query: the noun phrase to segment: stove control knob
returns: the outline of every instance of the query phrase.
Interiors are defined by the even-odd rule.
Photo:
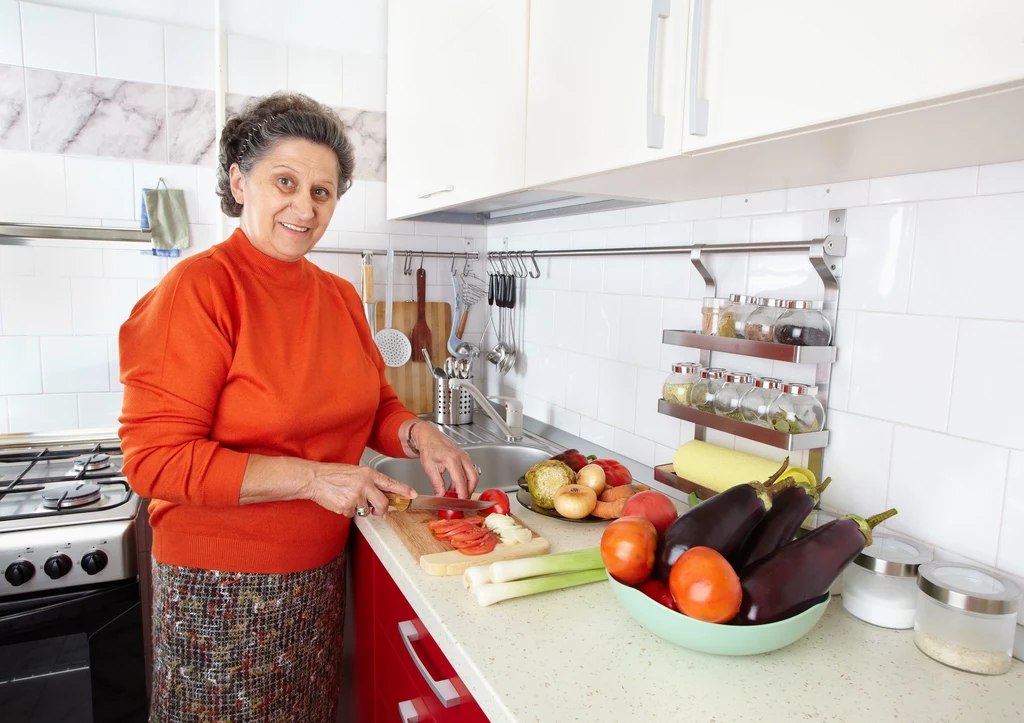
[[[6,580],[13,586],[19,586],[29,581],[34,575],[35,569],[31,562],[24,560],[19,560],[12,563],[6,568],[5,575]]]
[[[64,554],[51,556],[44,564],[44,571],[50,578],[55,580],[60,578],[67,574],[72,568],[73,564],[71,558]]]
[[[98,574],[106,567],[108,560],[107,555],[103,552],[99,550],[94,550],[84,555],[81,562],[81,566],[87,574],[92,575]]]

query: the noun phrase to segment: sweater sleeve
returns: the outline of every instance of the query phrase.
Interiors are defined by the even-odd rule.
[[[235,294],[226,270],[210,257],[180,264],[151,292],[138,303],[119,333],[120,378],[125,388],[119,433],[125,458],[124,471],[132,487],[140,496],[175,503],[218,507],[237,506],[248,455],[224,447],[209,438],[214,412],[234,354],[231,306]]]

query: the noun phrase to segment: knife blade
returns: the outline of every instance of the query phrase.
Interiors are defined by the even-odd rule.
[[[386,493],[390,506],[399,511],[436,511],[440,510],[457,511],[480,511],[491,507],[496,503],[492,501],[470,500],[451,497],[431,496],[421,495],[415,498],[409,498],[391,493]]]

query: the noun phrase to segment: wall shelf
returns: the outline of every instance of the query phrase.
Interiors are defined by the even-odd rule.
[[[830,364],[835,362],[837,357],[837,348],[833,346],[818,347],[806,346],[798,346],[717,336],[711,336],[688,330],[663,330],[663,343],[683,347],[748,356],[770,360],[797,363]]]
[[[668,416],[691,422],[699,426],[713,429],[788,451],[798,451],[816,449],[827,446],[829,435],[828,430],[798,434],[787,434],[771,429],[702,411],[663,400],[658,401],[658,411]]]
[[[715,495],[717,492],[708,488],[677,475],[674,471],[673,464],[660,465],[654,468],[654,477],[656,481],[669,486],[686,493],[695,493],[703,500]]]

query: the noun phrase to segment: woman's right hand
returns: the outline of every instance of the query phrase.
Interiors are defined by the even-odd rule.
[[[327,510],[350,517],[356,515],[357,508],[371,509],[374,515],[384,515],[390,503],[383,492],[389,492],[413,499],[417,494],[413,488],[367,467],[332,463],[312,463],[312,477],[307,488],[307,497]]]

